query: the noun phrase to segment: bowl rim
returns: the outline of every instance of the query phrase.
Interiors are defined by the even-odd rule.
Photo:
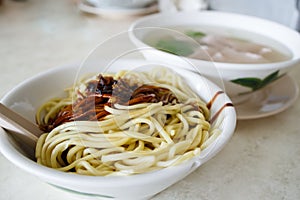
[[[0,127],[0,152],[11,162],[23,170],[40,178],[57,182],[69,182],[71,181],[75,183],[84,180],[88,184],[96,184],[104,187],[108,184],[128,185],[128,179],[129,177],[132,185],[139,183],[146,180],[153,181],[153,174],[158,175],[161,177],[168,177],[187,166],[192,169],[200,165],[210,159],[223,148],[234,133],[236,126],[236,113],[234,107],[227,107],[222,111],[228,113],[225,118],[226,122],[222,134],[218,137],[216,141],[223,139],[217,149],[213,149],[211,154],[207,154],[203,160],[197,163],[197,156],[178,165],[144,173],[127,176],[93,176],[74,174],[64,172],[41,165],[32,160],[19,152],[10,141],[10,134]],[[9,103],[8,99],[22,87],[24,87],[40,78],[50,76],[61,71],[69,70],[74,68],[76,64],[69,64],[71,65],[58,66],[39,73],[19,83],[5,95],[0,100],[5,106]],[[204,77],[203,77],[210,85],[210,87],[219,88],[219,87]],[[228,96],[224,93],[226,101],[231,102]],[[177,69],[189,73],[195,73],[184,69]],[[174,173],[165,173],[165,171],[171,171]],[[143,60],[140,62],[148,62]],[[195,162],[197,166],[193,166]],[[98,182],[103,181],[105,182]]]
[[[274,28],[279,28],[294,35],[299,38],[299,45],[300,43],[300,34],[296,31],[292,29],[277,22],[272,21],[254,16],[247,15],[243,14],[233,13],[222,11],[217,11],[207,10],[209,11],[194,12],[196,11],[187,12],[183,11],[174,13],[158,13],[142,17],[133,22],[128,29],[129,33],[129,37],[134,44],[140,43],[139,44],[156,51],[166,56],[184,58],[189,60],[193,63],[199,64],[200,62],[204,64],[213,63],[217,69],[226,70],[237,70],[242,71],[255,70],[260,71],[276,69],[286,68],[287,65],[294,65],[300,62],[300,50],[297,56],[294,51],[293,53],[288,47],[292,54],[292,58],[288,60],[284,61],[268,63],[257,63],[253,64],[249,63],[230,63],[220,62],[206,61],[202,60],[183,56],[179,56],[159,50],[147,44],[137,37],[134,31],[139,29],[148,28],[156,28],[169,29],[165,26],[150,26],[138,27],[142,24],[145,23],[149,20],[161,18],[170,17],[176,15],[180,16],[193,15],[206,16],[204,15],[216,16],[220,17],[220,15],[228,16],[234,18],[241,18],[259,22],[268,24],[274,26]],[[279,41],[281,44],[286,45],[281,42]],[[241,68],[241,64],[243,67]]]

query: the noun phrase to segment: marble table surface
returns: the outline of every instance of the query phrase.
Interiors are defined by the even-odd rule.
[[[266,200],[293,200],[300,199],[300,101],[296,100],[292,106],[280,113],[264,118],[238,121],[234,136],[222,151],[187,177],[181,181],[155,196],[153,200],[190,200],[194,199],[211,200],[222,200],[226,199],[235,200],[251,200],[255,199]],[[55,0],[40,1],[36,0],[18,1],[4,0],[0,8],[0,93],[1,97],[18,83],[50,68],[58,66],[81,61],[99,44],[113,36],[127,30],[130,24],[139,17],[122,17],[118,19],[110,19],[101,16],[86,14],[79,11],[75,0],[67,0],[63,1]],[[52,200],[79,199],[40,181],[38,177],[31,176],[8,161],[4,156],[0,153],[0,200],[31,200],[35,199]],[[300,67],[291,71],[290,76],[295,79],[298,86],[300,85]],[[129,41],[124,41],[124,45],[131,45]]]

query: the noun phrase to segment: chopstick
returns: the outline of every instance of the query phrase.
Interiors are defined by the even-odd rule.
[[[39,137],[43,132],[40,130],[38,126],[12,110],[1,103],[0,104],[0,126],[9,132],[15,133],[14,135],[22,136],[18,138],[20,139],[29,145],[33,147],[35,147],[37,141]]]

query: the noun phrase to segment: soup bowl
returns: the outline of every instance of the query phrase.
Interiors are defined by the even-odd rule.
[[[220,93],[221,89],[213,83],[200,75],[193,72],[178,68],[173,71],[181,75],[187,83],[206,103],[212,102],[211,110],[211,116],[216,116],[216,122],[211,125],[220,129],[221,133],[214,141],[198,155],[178,165],[165,168],[144,173],[126,176],[90,176],[64,172],[53,169],[39,164],[35,161],[34,154],[34,149],[27,146],[22,145],[9,133],[0,128],[0,150],[5,157],[21,169],[35,176],[49,184],[77,195],[81,195],[85,198],[122,199],[147,199],[163,190],[182,179],[195,170],[202,164],[206,162],[219,152],[229,140],[234,131],[236,123],[236,115],[234,107],[230,106],[223,106],[231,103],[231,101],[225,93]],[[78,65],[65,66],[51,69],[19,84],[12,90],[2,98],[1,102],[5,105],[22,115],[29,120],[35,122],[35,115],[39,106],[51,98],[61,96],[64,89],[72,85],[78,74],[78,70],[82,73],[102,73],[106,69],[100,60],[94,67],[83,69]],[[124,60],[119,62],[115,62],[109,65],[109,72],[116,72],[122,69],[131,70],[137,67],[146,69],[150,66],[158,66],[169,67],[165,65],[160,65],[154,62],[150,63],[142,60]],[[98,67],[103,66],[103,68]]]
[[[195,71],[205,76],[214,82],[220,87],[224,89],[235,104],[243,101],[249,97],[253,92],[263,88],[274,81],[286,74],[295,66],[299,66],[300,60],[300,34],[296,31],[277,23],[255,17],[217,11],[203,11],[201,12],[188,12],[166,13],[156,14],[144,17],[134,22],[129,29],[129,35],[132,41],[141,51],[145,58],[151,60],[155,60],[175,66]],[[167,50],[162,50],[149,42],[149,37],[154,34],[161,35],[172,34],[176,37],[185,37],[192,45],[201,47],[190,35],[178,29],[178,27],[186,27],[188,29],[204,30],[211,28],[215,29],[215,34],[218,34],[244,41],[251,41],[274,49],[282,53],[288,57],[285,60],[267,63],[252,63],[220,62],[214,61],[206,51],[202,47],[202,54],[208,58],[204,60],[189,57],[183,54],[178,54]],[[187,47],[183,44],[177,44],[178,49],[183,51]],[[196,32],[195,34],[202,34]]]

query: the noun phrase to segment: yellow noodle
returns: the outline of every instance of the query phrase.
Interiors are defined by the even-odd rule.
[[[179,164],[200,154],[202,150],[208,147],[220,135],[220,130],[214,129],[208,121],[210,112],[206,105],[184,82],[181,77],[168,70],[161,69],[154,69],[149,72],[132,72],[122,71],[115,75],[117,77],[125,77],[132,81],[139,81],[140,83],[153,85],[166,88],[173,92],[180,102],[176,104],[148,103],[143,103],[129,106],[116,104],[113,108],[106,105],[104,109],[110,114],[100,121],[77,121],[65,123],[55,128],[49,133],[43,134],[39,139],[36,148],[36,158],[38,163],[62,171],[86,175],[102,176],[115,175],[127,175],[147,172]],[[76,94],[72,91],[77,90],[83,93],[87,82],[94,79],[95,77],[87,76],[80,80],[78,84],[67,90],[68,97],[59,99],[53,99],[45,103],[38,111],[36,117],[39,124],[48,122],[63,106],[72,104],[72,99],[76,99]],[[215,125],[221,125],[222,120],[216,120]],[[194,105],[198,105],[199,109],[194,109]]]

